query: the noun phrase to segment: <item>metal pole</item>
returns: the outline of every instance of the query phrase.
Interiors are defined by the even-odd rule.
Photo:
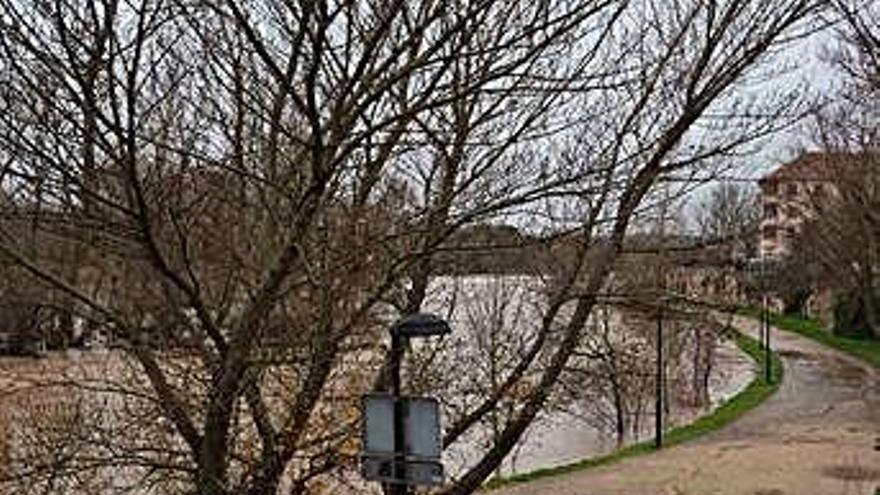
[[[771,370],[770,347],[770,338],[768,298],[767,261],[764,250],[763,245],[760,248],[760,283],[762,299],[761,318],[761,342],[764,348],[765,380],[766,383],[771,383],[772,379]]]
[[[393,421],[394,433],[394,459],[393,466],[394,478],[402,481],[406,479],[405,450],[404,412],[401,394],[401,364],[404,352],[404,338],[394,331],[392,332],[391,369],[392,394],[394,401]],[[390,484],[389,495],[408,495],[408,486],[403,482]]]
[[[765,374],[765,383],[771,383],[771,369],[769,343],[769,329],[767,277],[767,259],[765,251],[764,243],[760,241],[759,245],[760,267],[760,284],[762,300],[761,315],[761,342],[764,348]],[[764,203],[764,194],[760,195],[762,216],[766,207]]]
[[[664,369],[663,340],[663,309],[666,286],[665,268],[664,263],[667,261],[665,257],[665,221],[668,204],[668,188],[664,184],[663,193],[663,201],[660,205],[659,218],[660,256],[658,267],[658,277],[659,295],[657,311],[657,321],[656,338],[657,342],[656,357],[656,366],[655,415],[655,448],[660,449],[663,445]]]
[[[764,333],[763,332],[764,341],[765,380],[768,383],[772,383],[772,370],[770,346],[770,333],[769,310],[766,293],[766,291],[763,300],[763,321]]]
[[[662,303],[658,310],[656,337],[657,342],[656,357],[656,373],[655,382],[656,386],[655,395],[655,448],[658,449],[662,448],[663,440],[663,377],[663,352]]]

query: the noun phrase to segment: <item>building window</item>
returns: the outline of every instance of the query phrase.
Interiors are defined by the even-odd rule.
[[[775,219],[778,213],[778,209],[776,204],[764,204],[764,213],[763,217],[768,220]]]
[[[763,227],[762,235],[765,240],[775,240],[777,233],[777,227],[774,225],[769,225]]]
[[[798,185],[795,183],[791,183],[786,185],[786,194],[790,196],[796,196],[798,193]]]
[[[768,195],[775,195],[777,192],[777,183],[773,181],[767,181],[769,182],[764,182],[760,184],[762,192]]]

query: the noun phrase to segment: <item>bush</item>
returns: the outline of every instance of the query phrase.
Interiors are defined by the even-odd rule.
[[[791,291],[782,298],[784,315],[793,315],[802,316],[806,313],[807,302],[812,294],[812,291],[807,289],[799,289]]]
[[[834,321],[832,332],[836,335],[854,338],[871,338],[875,335],[870,323],[865,302],[863,297],[873,297],[870,295],[864,295],[860,296],[850,292],[851,293],[840,294],[835,297],[835,301],[833,309]],[[877,308],[878,298],[874,297],[875,304],[873,306]],[[876,320],[880,315],[874,315]]]

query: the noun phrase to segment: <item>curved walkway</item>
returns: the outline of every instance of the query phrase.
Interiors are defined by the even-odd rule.
[[[874,495],[880,483],[880,373],[861,361],[794,334],[773,329],[772,344],[779,353],[785,366],[785,381],[773,397],[732,424],[695,442],[670,448],[660,452],[585,471],[504,487],[489,493],[496,495]],[[758,324],[753,319],[739,318],[734,325],[757,338]]]

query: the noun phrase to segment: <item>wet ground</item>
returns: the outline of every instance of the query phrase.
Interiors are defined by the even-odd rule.
[[[877,371],[860,361],[796,335],[773,329],[773,346],[779,351],[785,367],[785,381],[775,395],[734,423],[695,442],[596,469],[505,488],[491,493],[497,495],[553,494],[562,495],[873,495],[880,485],[880,378]],[[754,320],[740,319],[735,324],[756,336],[758,329]]]

